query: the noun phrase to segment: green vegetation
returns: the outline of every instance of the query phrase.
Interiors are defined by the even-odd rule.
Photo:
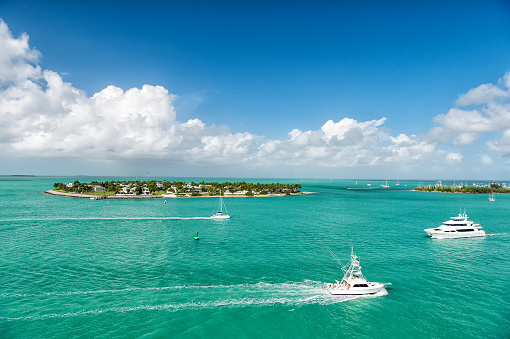
[[[464,185],[462,186],[444,186],[440,185],[432,186],[424,186],[414,189],[418,191],[435,192],[463,193],[476,193],[480,194],[499,193],[510,193],[510,189],[503,187],[497,183],[491,183],[490,185],[484,186],[475,186],[469,187]]]
[[[289,195],[293,193],[299,193],[301,188],[301,184],[292,184],[294,185],[274,183],[267,184],[239,182],[206,182],[202,181],[197,183],[193,182],[163,181],[158,181],[154,180],[148,181],[124,181],[120,182],[110,181],[103,182],[93,181],[89,183],[81,183],[77,180],[73,183],[56,183],[53,185],[57,191],[68,193],[103,195],[110,195],[114,194],[123,195],[152,195],[175,194],[178,196],[212,196],[217,195],[221,192],[227,195],[231,194],[251,196],[262,194],[282,194]]]

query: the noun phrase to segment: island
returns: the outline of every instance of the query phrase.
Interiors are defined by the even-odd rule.
[[[436,192],[459,193],[489,194],[494,193],[510,193],[510,188],[509,188],[498,183],[492,182],[491,184],[479,185],[468,186],[464,184],[452,186],[448,185],[442,185],[440,181],[437,185],[421,186],[414,189],[415,191]]]
[[[235,182],[196,182],[169,181],[165,180],[161,181],[156,180],[144,181],[137,180],[127,181],[106,181],[104,182],[92,181],[88,183],[82,183],[77,180],[71,183],[56,183],[53,185],[55,189],[46,191],[47,194],[57,195],[81,198],[100,199],[121,199],[162,198],[197,197],[212,197],[220,195],[227,197],[250,197],[273,196],[284,196],[302,194],[300,184],[289,184],[271,183],[263,184],[259,183]]]

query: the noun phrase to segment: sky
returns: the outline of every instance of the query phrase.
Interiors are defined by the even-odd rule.
[[[144,1],[1,1],[0,11],[0,175],[162,176],[296,178],[510,180],[510,2],[501,0],[427,1]]]

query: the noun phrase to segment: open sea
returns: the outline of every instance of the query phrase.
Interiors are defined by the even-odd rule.
[[[387,181],[391,188],[380,188],[382,181],[291,179],[187,179],[196,181],[236,181],[300,183],[303,190],[314,194],[280,197],[224,198],[231,220],[220,221],[207,219],[217,209],[217,198],[189,198],[141,200],[92,200],[47,195],[43,191],[52,189],[55,182],[120,180],[124,178],[56,177],[0,177],[0,338],[510,338],[510,195],[495,195],[496,202],[488,202],[488,195],[412,192],[419,182]],[[392,282],[387,290],[372,296],[330,296],[324,286],[342,277],[341,268],[328,252],[329,247],[344,263],[350,259],[351,244],[360,259],[364,275],[372,282]],[[481,224],[491,237],[439,240],[428,238],[423,229],[437,226],[460,212],[465,209],[470,219]],[[192,240],[197,231],[201,240]]]

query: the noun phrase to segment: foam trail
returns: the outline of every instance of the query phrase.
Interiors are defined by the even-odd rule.
[[[139,291],[155,291],[191,289],[197,290],[208,289],[239,289],[251,291],[265,291],[267,290],[283,292],[297,292],[312,291],[317,292],[323,290],[322,286],[323,284],[319,282],[299,283],[281,283],[275,284],[260,282],[255,284],[215,285],[185,285],[158,287],[135,287],[123,289],[109,290],[68,291],[58,291],[35,294],[27,293],[5,294],[0,294],[0,297],[16,297],[20,298],[29,297],[65,296],[96,294],[104,294],[127,293]]]
[[[244,307],[258,307],[279,305],[294,306],[309,304],[327,305],[344,302],[360,298],[374,298],[388,293],[379,293],[369,296],[328,297],[319,295],[316,296],[292,298],[286,297],[262,298],[253,298],[223,299],[214,301],[202,302],[197,302],[193,301],[185,303],[154,305],[144,305],[129,307],[119,307],[63,313],[54,313],[43,315],[39,315],[19,317],[0,317],[0,323],[4,322],[19,321],[35,321],[56,318],[63,318],[83,316],[90,316],[108,313],[123,313],[139,311],[166,311],[175,312],[180,310],[193,309],[229,308]]]
[[[57,296],[67,296],[90,295],[97,294],[102,295],[122,293],[186,290],[218,290],[220,294],[225,291],[232,293],[236,290],[239,294],[272,295],[281,296],[280,299],[287,303],[286,298],[293,301],[299,300],[299,303],[306,303],[312,300],[315,304],[319,300],[323,303],[335,303],[360,298],[367,298],[383,296],[388,294],[385,289],[373,295],[341,296],[332,296],[327,291],[324,283],[318,282],[296,283],[280,283],[274,284],[261,282],[254,284],[218,285],[189,285],[158,287],[140,287],[112,290],[67,291],[59,291],[36,294],[23,293],[11,294],[1,294],[0,297],[7,298],[23,298]]]
[[[91,217],[75,218],[69,217],[71,218],[30,218],[8,219],[0,219],[0,222],[6,222],[27,221],[68,221],[91,220],[208,220],[212,218],[208,217]]]

